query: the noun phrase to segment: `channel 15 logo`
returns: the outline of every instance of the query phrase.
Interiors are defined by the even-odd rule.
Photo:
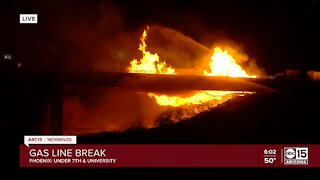
[[[284,164],[287,165],[308,165],[308,148],[306,147],[285,147],[284,150]]]

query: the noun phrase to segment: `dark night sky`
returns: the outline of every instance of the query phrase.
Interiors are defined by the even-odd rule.
[[[265,0],[261,1],[239,0],[192,0],[186,1],[152,0],[120,0],[105,1],[99,0],[89,1],[55,1],[51,0],[41,1],[5,0],[1,10],[4,24],[1,28],[1,51],[10,52],[16,57],[25,58],[25,63],[31,67],[39,66],[43,63],[49,67],[52,62],[46,63],[45,59],[52,54],[52,49],[59,47],[63,50],[65,38],[62,32],[65,24],[60,23],[65,19],[87,22],[98,16],[98,9],[102,3],[112,4],[121,20],[122,31],[136,31],[148,24],[157,24],[175,29],[191,37],[197,41],[203,43],[203,35],[212,33],[221,32],[237,43],[241,44],[248,55],[256,59],[259,66],[265,68],[269,74],[289,68],[297,68],[320,69],[320,65],[317,52],[319,39],[319,4],[318,0],[285,1]],[[22,25],[18,24],[19,13],[38,13],[40,23],[36,25]]]

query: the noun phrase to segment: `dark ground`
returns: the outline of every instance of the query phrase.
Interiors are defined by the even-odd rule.
[[[157,143],[174,143],[186,144],[217,143],[221,144],[228,143],[255,143],[260,144],[289,143],[320,143],[317,137],[319,127],[317,125],[318,109],[317,102],[320,102],[319,85],[317,89],[308,89],[301,87],[301,89],[293,89],[288,92],[282,92],[274,94],[261,94],[249,95],[245,97],[238,97],[210,111],[204,112],[190,119],[174,124],[168,123],[152,129],[132,129],[122,133],[101,133],[101,134],[79,137],[79,142],[88,143]]]

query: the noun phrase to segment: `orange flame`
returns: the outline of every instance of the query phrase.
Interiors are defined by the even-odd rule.
[[[128,68],[129,72],[134,73],[138,73],[157,74],[175,74],[175,70],[172,68],[167,66],[166,62],[160,62],[159,57],[157,53],[154,54],[148,51],[146,51],[146,46],[147,46],[145,41],[147,36],[147,33],[145,29],[140,39],[141,43],[139,45],[139,51],[141,51],[143,56],[140,60],[134,59],[130,62],[130,67]]]
[[[251,92],[235,91],[223,91],[214,90],[210,91],[199,91],[197,92],[193,95],[188,97],[172,96],[162,95],[158,95],[154,93],[148,93],[148,96],[151,97],[155,98],[156,101],[159,105],[164,106],[170,106],[177,107],[187,105],[200,105],[207,102],[214,100],[220,101],[220,103],[224,102],[223,99],[224,96],[238,94],[248,94]]]
[[[194,94],[190,96],[186,97],[152,93],[153,92],[148,93],[148,97],[155,99],[156,103],[161,106],[184,107],[188,110],[181,116],[177,118],[172,120],[179,120],[191,117],[203,111],[216,106],[227,101],[233,97],[237,95],[251,94],[254,92],[232,91],[199,91]],[[146,44],[145,40],[148,34],[145,29],[140,39],[139,51],[141,51],[143,56],[140,60],[134,59],[130,62],[129,72],[134,73],[164,74],[175,74],[175,69],[167,65],[165,61],[160,62],[158,54],[153,54],[146,50]],[[247,74],[245,70],[243,70],[241,66],[237,64],[234,58],[229,54],[227,50],[223,51],[220,47],[216,47],[212,56],[209,65],[211,72],[205,70],[203,71],[204,75],[209,76],[220,76],[239,77],[243,77],[256,78],[256,75],[251,76]]]
[[[210,76],[219,76],[238,77],[246,77],[255,78],[258,77],[254,75],[252,76],[248,75],[245,70],[243,70],[241,66],[237,64],[234,58],[229,54],[227,50],[223,50],[219,47],[214,47],[214,52],[211,58],[210,67],[211,72],[210,73],[205,70],[203,75]]]

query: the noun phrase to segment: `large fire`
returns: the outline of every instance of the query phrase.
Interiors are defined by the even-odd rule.
[[[245,70],[243,70],[241,66],[237,64],[234,58],[229,54],[227,50],[223,50],[219,47],[214,47],[214,52],[211,58],[210,67],[211,72],[204,71],[204,75],[209,76],[219,76],[238,77],[247,77],[254,78],[258,77],[255,75],[251,75],[253,76],[248,75]]]
[[[134,59],[130,62],[131,66],[128,68],[129,72],[135,73],[139,73],[158,74],[175,74],[175,70],[172,68],[167,66],[165,61],[161,62],[160,63],[159,57],[157,53],[154,54],[148,51],[146,51],[146,46],[147,46],[145,41],[147,36],[147,33],[145,29],[140,39],[142,41],[139,45],[139,52],[140,50],[143,56],[140,60]]]
[[[189,118],[201,112],[209,109],[227,101],[233,97],[238,95],[242,95],[253,92],[249,92],[225,91],[198,91],[192,95],[187,97],[178,95],[173,96],[173,95],[158,94],[151,92],[148,93],[148,96],[155,99],[156,103],[161,106],[178,107],[187,109],[186,113],[180,117],[174,117],[173,120],[180,120],[185,118]],[[176,74],[175,69],[167,65],[165,61],[160,62],[158,54],[154,54],[146,50],[146,42],[147,32],[145,29],[140,39],[139,49],[142,53],[142,57],[140,60],[134,59],[130,62],[130,66],[128,69],[129,72],[134,73],[163,74]],[[229,54],[227,50],[223,50],[219,47],[215,47],[210,63],[208,64],[210,72],[204,70],[202,75],[211,76],[218,76],[239,77],[256,78],[256,75],[248,75],[242,67],[236,63],[235,59]]]

